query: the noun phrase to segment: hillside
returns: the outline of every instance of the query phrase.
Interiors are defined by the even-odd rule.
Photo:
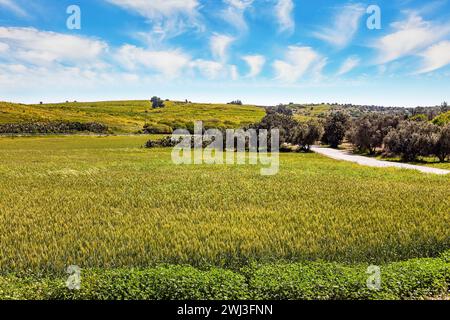
[[[51,104],[33,105],[17,104],[0,102],[0,123],[14,123],[36,121],[62,121],[98,122],[108,125],[114,133],[134,133],[140,130],[146,123],[157,126],[168,126],[174,128],[184,127],[194,121],[203,121],[205,126],[224,127],[239,127],[260,120],[264,115],[264,109],[256,106],[245,106],[221,104],[210,104],[190,103],[165,101],[166,108],[152,109],[150,101],[111,101],[109,102],[85,102],[81,103],[75,102]]]
[[[295,118],[300,121],[306,121],[317,118],[322,118],[326,117],[327,113],[333,108],[330,105],[326,104],[322,104],[318,105],[292,105],[291,107],[294,111]]]

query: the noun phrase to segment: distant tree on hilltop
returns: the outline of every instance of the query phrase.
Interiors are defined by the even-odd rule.
[[[152,102],[152,108],[161,108],[165,107],[163,100],[156,96],[155,96],[153,97],[152,97],[150,101]]]

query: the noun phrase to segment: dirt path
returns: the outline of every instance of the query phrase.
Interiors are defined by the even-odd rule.
[[[424,173],[438,174],[443,175],[450,174],[450,170],[447,170],[429,167],[400,163],[380,160],[363,156],[360,156],[352,154],[347,151],[339,150],[328,148],[315,147],[310,148],[312,151],[326,156],[338,160],[342,160],[357,163],[361,165],[375,167],[395,167],[405,169],[417,170]]]

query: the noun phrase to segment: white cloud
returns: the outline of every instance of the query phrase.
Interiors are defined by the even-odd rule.
[[[265,57],[260,55],[249,55],[242,57],[242,58],[248,65],[250,69],[249,74],[248,72],[247,77],[255,77],[260,74],[265,63]]]
[[[199,0],[130,0],[105,0],[111,3],[129,10],[135,11],[137,13],[148,18],[153,19],[157,19],[161,16],[169,17],[179,15],[195,15],[199,4]]]
[[[342,48],[348,45],[353,39],[358,29],[360,22],[361,18],[365,12],[364,7],[360,4],[351,4],[343,7],[339,9],[339,13],[335,16],[334,21],[332,26],[323,28],[316,32],[314,32],[314,36],[317,38],[327,42],[337,47]]]
[[[229,47],[235,39],[235,38],[232,37],[227,35],[219,34],[215,33],[211,38],[210,40],[210,44],[211,52],[214,58],[222,61],[226,61],[227,57],[227,52]]]
[[[0,53],[4,53],[8,51],[9,49],[9,45],[5,44],[7,43],[1,43],[0,41]]]
[[[316,77],[325,65],[327,60],[324,58],[310,47],[289,46],[284,60],[276,60],[273,65],[276,75],[276,79],[287,82],[295,82],[306,74],[307,71],[311,71]]]
[[[239,77],[239,73],[236,65],[231,65],[230,68],[230,76],[233,81],[237,80]]]
[[[199,72],[201,76],[209,80],[225,80],[227,79],[236,80],[240,77],[238,69],[236,65],[228,65],[217,61],[209,60],[198,59],[190,63],[190,68]]]
[[[224,75],[225,72],[226,74],[226,70],[223,64],[215,61],[205,60],[200,59],[196,60],[192,63],[192,67],[197,69],[202,75],[208,79],[213,80],[219,78]]]
[[[280,31],[285,32],[293,32],[295,28],[295,22],[293,17],[294,5],[293,1],[291,0],[277,0],[277,3],[275,7],[275,12],[278,22],[280,30]]]
[[[450,33],[450,24],[440,25],[425,21],[421,17],[414,13],[410,13],[406,21],[397,22],[392,24],[394,31],[378,40],[374,46],[379,51],[377,62],[381,64],[391,62],[403,57],[417,54],[429,46],[434,44]]]
[[[227,22],[233,26],[237,29],[245,32],[248,28],[247,24],[245,20],[245,12],[252,4],[254,0],[223,0],[224,3],[227,4],[227,8],[222,11],[221,14],[222,19]]]
[[[341,66],[337,74],[338,76],[341,75],[348,73],[360,64],[360,60],[358,57],[354,56],[347,58]]]
[[[93,66],[99,64],[101,55],[107,51],[108,46],[105,42],[85,37],[64,34],[52,32],[42,31],[32,28],[0,27],[0,41],[8,46],[10,54],[4,55],[2,58],[9,61],[17,61],[38,66],[43,65],[62,64],[77,65],[81,64]]]
[[[12,0],[0,0],[0,7],[3,7],[15,13],[16,15],[21,16],[28,16],[27,12],[18,5]]]
[[[105,0],[108,2],[138,14],[150,20],[153,25],[152,35],[161,39],[176,36],[180,34],[190,27],[200,27],[197,19],[199,6],[200,6],[199,0]]]
[[[432,71],[437,70],[449,64],[450,64],[450,41],[443,41],[439,43],[432,46],[419,55],[423,57],[423,65],[421,69],[416,73],[427,73]]]
[[[163,51],[158,51],[148,50],[127,44],[119,48],[116,57],[119,62],[125,67],[130,70],[142,72],[141,67],[146,68],[160,73],[169,78],[172,78],[180,75],[183,70],[189,66],[190,61],[190,57],[179,50]]]
[[[239,76],[238,71],[236,65],[227,65],[228,50],[233,41],[236,39],[227,35],[222,34],[214,33],[210,40],[210,49],[214,60],[210,60],[198,59],[191,63],[191,68],[198,71],[204,77],[210,80],[219,79],[224,79],[228,77],[235,81]]]

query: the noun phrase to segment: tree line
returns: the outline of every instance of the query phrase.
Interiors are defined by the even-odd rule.
[[[437,125],[433,123],[429,122],[427,118],[419,117],[414,117],[406,118],[395,115],[371,113],[356,119],[352,119],[344,112],[333,112],[326,119],[324,125],[324,134],[322,138],[322,142],[335,148],[342,144],[345,139],[354,146],[355,150],[362,153],[368,153],[372,155],[380,153],[388,157],[400,156],[403,161],[415,161],[419,156],[426,157],[436,156],[442,163],[450,157],[450,124]]]
[[[352,118],[348,112],[341,110],[330,112],[325,119],[310,120],[306,122],[296,121],[292,110],[286,106],[280,105],[266,109],[267,114],[261,122],[250,127],[258,129],[280,129],[281,150],[285,144],[299,146],[300,150],[309,151],[310,146],[320,141],[333,148],[338,148],[345,140],[354,146],[355,151],[372,155],[379,154],[388,157],[400,157],[405,161],[413,161],[421,157],[437,157],[442,163],[450,158],[450,123],[438,121],[430,122],[428,115],[422,116],[417,115],[411,116],[400,115],[396,113],[367,113],[360,117]]]

